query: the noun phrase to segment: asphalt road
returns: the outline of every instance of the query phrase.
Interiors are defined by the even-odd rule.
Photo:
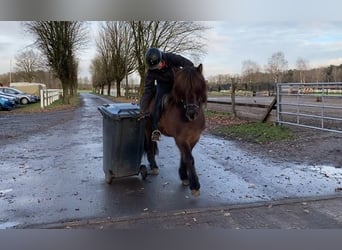
[[[193,198],[188,188],[182,186],[178,176],[179,153],[172,139],[164,136],[159,144],[160,152],[157,158],[160,169],[158,177],[149,175],[145,181],[139,175],[115,180],[111,185],[105,184],[103,171],[102,116],[96,108],[110,101],[91,94],[82,94],[84,104],[76,110],[53,115],[44,113],[32,116],[28,115],[0,115],[1,132],[0,137],[0,150],[1,154],[0,167],[1,171],[0,182],[0,228],[33,228],[42,225],[67,223],[78,220],[105,218],[134,217],[148,214],[167,213],[174,211],[213,209],[225,206],[241,206],[256,203],[269,203],[297,199],[317,198],[337,195],[336,191],[341,187],[342,170],[331,166],[311,166],[285,161],[274,161],[243,151],[233,142],[207,135],[203,135],[194,150],[195,163],[201,184],[201,195]],[[8,129],[16,125],[6,126],[11,119],[18,119],[18,122],[24,122],[30,133],[18,136]],[[49,129],[39,125],[40,121],[49,123]],[[147,164],[147,159],[143,158],[142,163]]]

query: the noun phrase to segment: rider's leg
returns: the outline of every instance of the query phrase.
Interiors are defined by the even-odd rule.
[[[158,129],[158,123],[160,119],[161,109],[161,104],[162,96],[159,96],[157,90],[157,94],[156,96],[154,109],[152,115],[152,136],[151,134],[152,141],[159,141],[160,139],[161,133]]]
[[[165,84],[158,84],[157,86],[157,90],[156,95],[154,109],[152,115],[152,120],[152,141],[159,141],[161,134],[161,133],[158,129],[158,123],[161,117],[162,109],[162,100],[164,95],[170,92],[170,86],[169,86]]]

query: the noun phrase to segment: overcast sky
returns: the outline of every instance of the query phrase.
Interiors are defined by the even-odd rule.
[[[205,68],[208,75],[214,74],[227,73],[232,74],[237,73],[241,73],[242,63],[245,60],[251,60],[259,64],[262,68],[267,64],[270,57],[275,53],[279,51],[283,52],[290,68],[295,68],[297,59],[301,58],[305,59],[310,67],[323,66],[333,64],[342,64],[342,22],[299,22],[289,21],[267,22],[263,22],[216,22],[213,29],[209,31],[208,53],[204,60]]]
[[[280,21],[276,20],[272,21],[254,21],[229,20],[225,21],[212,21],[206,23],[213,28],[207,30],[207,53],[200,62],[204,64],[204,73],[206,77],[219,74],[234,74],[241,73],[242,63],[245,60],[251,60],[257,63],[263,68],[267,63],[269,58],[275,53],[279,51],[283,52],[290,68],[294,68],[299,57],[305,59],[308,63],[309,67],[326,66],[332,64],[338,65],[342,63],[342,21],[335,22],[331,21]],[[19,54],[25,48],[33,43],[33,39],[29,34],[25,34],[24,29],[19,21],[0,21],[0,75],[9,71],[12,62],[12,71],[15,64],[15,56]],[[89,68],[90,62],[95,54],[95,41],[96,31],[93,24],[91,32],[92,39],[88,49],[83,50],[79,55],[80,60],[80,76],[86,76],[90,77]]]

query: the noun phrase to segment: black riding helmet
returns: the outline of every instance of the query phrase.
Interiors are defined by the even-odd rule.
[[[158,48],[154,48],[152,47],[147,50],[145,57],[148,69],[154,69],[158,68],[158,64],[161,62],[162,58],[162,53]]]

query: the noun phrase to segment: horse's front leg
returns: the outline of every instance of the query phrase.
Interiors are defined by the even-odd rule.
[[[189,185],[188,172],[186,163],[183,159],[183,156],[181,156],[180,163],[179,171],[177,172],[179,172],[179,176],[181,180],[183,185],[187,186]]]
[[[200,194],[200,185],[197,174],[195,168],[194,158],[193,157],[191,151],[190,151],[186,158],[186,164],[188,169],[189,181],[190,189],[193,196],[199,196]]]
[[[151,141],[151,145],[147,153],[147,157],[150,164],[150,169],[151,167],[152,174],[157,175],[159,174],[159,169],[156,162],[155,157],[157,149],[157,143]]]
[[[194,159],[192,155],[192,151],[189,145],[183,144],[184,145],[177,144],[180,149],[181,153],[181,161],[179,169],[179,174],[180,178],[182,181],[183,185],[189,185],[192,195],[196,196],[200,195],[200,185],[197,174],[195,168]]]

